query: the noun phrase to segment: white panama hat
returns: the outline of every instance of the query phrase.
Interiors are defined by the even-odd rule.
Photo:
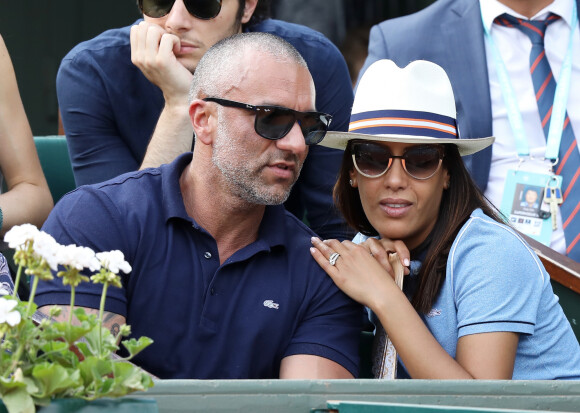
[[[357,87],[350,119],[349,132],[329,131],[319,145],[344,150],[350,140],[357,139],[384,142],[395,142],[415,144],[453,144],[458,147],[460,155],[470,155],[492,145],[494,137],[471,139],[460,139],[456,119],[456,110],[454,96],[451,84],[444,70],[434,63],[422,60],[414,61],[404,68],[399,68],[393,61],[384,59],[375,62],[365,71]]]

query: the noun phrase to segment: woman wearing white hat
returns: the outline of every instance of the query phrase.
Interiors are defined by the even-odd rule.
[[[369,67],[361,79],[356,92],[349,132],[328,133],[320,144],[345,150],[341,172],[335,188],[335,201],[348,223],[366,237],[379,236],[360,245],[347,241],[313,239],[312,256],[346,294],[370,308],[378,318],[396,348],[404,369],[399,369],[399,376],[429,379],[580,379],[580,347],[551,287],[549,276],[532,250],[487,202],[471,178],[461,158],[490,146],[494,138],[459,139],[456,123],[456,108],[451,85],[443,69],[431,62],[417,61],[399,69],[392,61],[380,60]],[[397,251],[406,265],[412,260],[403,293],[394,283],[386,255],[389,250]]]

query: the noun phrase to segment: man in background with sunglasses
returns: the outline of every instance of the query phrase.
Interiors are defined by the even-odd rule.
[[[93,39],[78,45],[63,59],[57,78],[58,99],[77,186],[100,182],[123,173],[171,162],[178,155],[191,150],[193,133],[187,112],[187,95],[192,76],[199,60],[209,47],[221,39],[239,32],[266,32],[280,36],[297,48],[307,62],[316,86],[316,108],[333,116],[330,128],[334,130],[347,130],[353,96],[347,67],[338,49],[321,34],[305,27],[275,20],[268,19],[269,0],[138,0],[144,20],[132,26],[107,31]],[[341,152],[313,146],[304,166],[302,174],[286,204],[287,209],[301,219],[305,217],[311,228],[323,238],[349,239],[352,235],[333,206],[332,190],[341,160]]]
[[[192,152],[182,154],[169,164],[123,175],[103,183],[81,187],[61,199],[42,228],[61,243],[87,246],[96,251],[121,250],[133,271],[123,281],[123,288],[108,290],[105,324],[113,330],[125,323],[130,324],[133,337],[148,336],[155,342],[133,361],[162,379],[317,378],[352,378],[358,375],[358,342],[364,309],[341,293],[310,256],[310,240],[314,233],[282,206],[298,176],[310,145],[321,141],[326,133],[331,116],[315,111],[315,88],[305,61],[290,44],[276,36],[264,33],[244,33],[222,40],[203,55],[193,78],[188,114],[197,138]],[[39,284],[35,300],[43,312],[52,304],[63,305],[63,313],[68,310],[68,296],[59,278],[54,282]],[[98,311],[100,298],[100,286],[84,282],[76,288],[76,305]]]

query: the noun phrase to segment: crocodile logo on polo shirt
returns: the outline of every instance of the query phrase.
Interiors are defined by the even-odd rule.
[[[275,309],[279,309],[279,304],[274,302],[273,300],[265,300],[263,303],[264,306],[268,308]]]

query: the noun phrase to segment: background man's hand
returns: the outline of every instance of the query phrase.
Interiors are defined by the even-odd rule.
[[[132,63],[139,68],[149,81],[158,86],[163,92],[166,104],[187,105],[187,97],[193,74],[179,62],[175,53],[180,49],[180,39],[175,35],[169,33],[159,26],[144,21],[131,27],[130,38]]]

